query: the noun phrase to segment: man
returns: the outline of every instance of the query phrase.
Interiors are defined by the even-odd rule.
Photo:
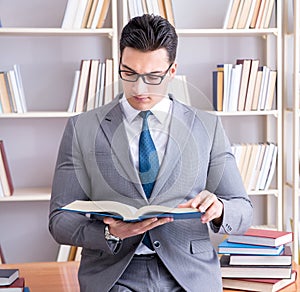
[[[146,15],[132,19],[124,28],[120,40],[120,63],[119,72],[125,94],[120,94],[109,104],[72,118],[68,121],[59,151],[51,199],[49,228],[54,238],[60,243],[83,247],[79,276],[81,291],[222,291],[221,276],[217,254],[210,242],[208,224],[214,232],[227,233],[242,233],[250,226],[252,218],[252,206],[243,186],[240,175],[219,118],[178,102],[174,96],[167,94],[167,84],[176,74],[176,62],[177,36],[175,30],[168,21],[158,16]],[[133,223],[128,223],[111,218],[87,217],[81,214],[59,210],[65,205],[77,199],[82,200],[110,200],[122,202],[138,207],[149,204],[197,208],[205,214],[199,219],[174,220],[170,218],[155,218]],[[150,148],[150,158],[143,156]]]

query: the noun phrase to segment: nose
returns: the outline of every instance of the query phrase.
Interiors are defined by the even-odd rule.
[[[136,95],[142,94],[146,92],[147,90],[147,85],[143,82],[142,77],[139,77],[137,81],[135,83],[134,81],[133,89]]]

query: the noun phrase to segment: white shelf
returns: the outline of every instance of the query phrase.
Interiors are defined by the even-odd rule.
[[[177,34],[181,37],[188,36],[194,36],[199,37],[197,36],[220,37],[220,36],[227,37],[233,36],[240,37],[244,37],[272,35],[277,35],[278,33],[278,29],[276,28],[270,28],[268,29],[176,29]]]
[[[63,36],[72,35],[70,36],[79,35],[83,35],[81,36],[87,35],[112,36],[114,33],[114,29],[110,28],[92,29],[73,29],[51,28],[7,28],[4,27],[0,28],[0,35],[14,35],[19,36],[17,35],[36,36]]]
[[[35,112],[18,113],[14,113],[0,114],[0,119],[3,118],[10,118],[14,119],[23,118],[67,118],[78,114],[80,113],[75,112],[55,111],[56,112],[46,111],[33,111]]]
[[[51,191],[50,188],[26,188],[22,189],[16,189],[13,194],[12,196],[4,197],[0,197],[0,205],[2,201],[3,202],[14,202],[18,201],[21,202],[26,201],[30,202],[39,201],[49,201],[50,199],[50,195]]]
[[[267,111],[241,111],[231,112],[213,111],[208,111],[211,113],[218,116],[266,116],[271,115],[276,116],[278,115],[278,111],[276,110],[269,110]]]
[[[270,189],[266,190],[252,191],[248,192],[248,195],[255,196],[267,195],[271,195],[278,196],[279,192],[280,193],[278,189]]]

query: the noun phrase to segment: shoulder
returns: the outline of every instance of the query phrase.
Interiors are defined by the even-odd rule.
[[[193,106],[184,104],[177,100],[171,95],[170,97],[172,100],[177,113],[181,112],[183,116],[190,115],[194,115],[195,121],[194,119],[195,123],[197,121],[203,124],[208,126],[209,125],[214,127],[220,122],[220,118],[218,116],[206,111],[200,109]]]

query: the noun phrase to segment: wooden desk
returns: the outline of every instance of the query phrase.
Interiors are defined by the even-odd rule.
[[[7,268],[18,268],[20,271],[20,276],[25,278],[25,285],[30,288],[30,292],[80,292],[79,287],[77,275],[78,270],[79,262],[69,261],[71,262],[41,262],[31,263],[9,264],[4,264],[0,267]]]
[[[77,276],[79,262],[46,262],[44,263],[32,263],[10,264],[4,264],[0,267],[7,268],[18,268],[20,271],[20,276],[25,278],[26,287],[27,285],[30,289],[30,292],[79,292],[79,286]],[[300,291],[300,266],[293,265],[295,270],[296,268],[298,275],[296,283],[289,286],[280,291],[283,292],[295,292]],[[225,289],[224,292],[234,291],[233,290]]]

